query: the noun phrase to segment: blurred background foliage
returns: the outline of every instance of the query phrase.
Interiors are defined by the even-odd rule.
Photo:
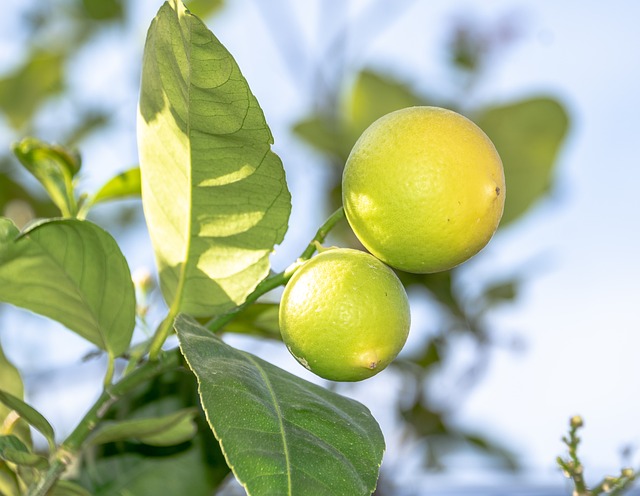
[[[471,106],[475,89],[490,76],[500,58],[519,37],[518,23],[508,16],[488,25],[464,17],[451,24],[447,45],[447,92],[410,82],[377,67],[359,67],[354,54],[346,48],[349,32],[370,21],[372,13],[389,7],[384,2],[374,1],[360,16],[345,24],[325,46],[341,56],[331,57],[301,53],[302,41],[294,38],[300,34],[286,12],[257,0],[255,4],[294,80],[302,56],[317,76],[312,84],[301,85],[308,102],[308,113],[291,126],[291,131],[328,170],[324,210],[327,214],[339,205],[341,171],[353,143],[370,123],[388,112],[411,105],[433,105],[451,108],[470,117],[490,136],[504,161],[507,189],[506,205],[501,230],[516,224],[553,189],[555,163],[569,129],[570,119],[562,103],[552,95],[538,94],[493,105]],[[22,226],[33,217],[57,215],[55,208],[11,154],[10,144],[24,137],[33,136],[79,150],[89,137],[102,136],[119,123],[103,102],[81,97],[70,82],[70,72],[87,46],[97,51],[92,63],[100,63],[99,40],[106,32],[122,33],[150,20],[133,19],[132,7],[123,0],[52,0],[32,3],[22,11],[20,25],[14,28],[25,41],[22,51],[0,65],[0,212]],[[425,275],[398,273],[414,299],[423,300],[439,313],[437,328],[421,329],[421,335],[427,336],[392,365],[404,388],[392,407],[401,421],[402,441],[421,451],[427,469],[443,469],[447,455],[469,448],[507,469],[518,468],[517,452],[480,432],[468,432],[451,421],[457,403],[481,378],[497,340],[487,316],[491,309],[514,302],[530,275],[523,270],[498,279],[477,282],[481,289],[472,294],[459,282],[465,266],[447,272]],[[277,339],[277,308],[267,303],[253,308],[225,330]],[[135,470],[137,447],[110,446],[96,451],[89,468],[100,481],[100,474],[114,465],[120,470]],[[193,12],[208,20],[225,7],[222,0],[194,0],[185,2]],[[154,384],[128,405],[133,409],[153,406],[169,385]],[[220,461],[215,453],[206,454],[200,436],[188,450],[164,455],[183,458],[187,467],[191,456],[207,456],[213,466]],[[21,394],[21,382],[14,379],[16,373],[0,350],[0,381]],[[140,229],[139,224],[122,224],[140,214],[139,205],[125,206],[137,212],[105,220],[111,227]],[[446,394],[436,394],[434,378],[444,375],[454,377],[446,382],[456,386]],[[341,244],[358,246],[353,236],[345,226],[337,235]],[[470,347],[473,351],[462,365],[452,358],[460,346]],[[412,2],[402,1],[389,8],[388,23]],[[379,491],[393,493],[393,481],[384,472]],[[386,28],[385,22],[376,22],[367,34],[373,38]],[[192,481],[205,487],[212,482],[197,473]],[[137,66],[129,90],[137,95]],[[336,385],[346,391],[359,385]],[[123,415],[124,406],[111,415]],[[113,494],[106,488],[95,494]],[[122,163],[118,171],[132,166]],[[169,384],[185,379],[170,378]]]

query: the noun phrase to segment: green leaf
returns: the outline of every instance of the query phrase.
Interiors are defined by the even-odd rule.
[[[199,406],[196,380],[192,372],[181,366],[175,370],[165,373],[140,386],[114,404],[104,417],[108,420],[121,421],[168,416],[177,411],[188,409],[199,411],[195,420],[198,426],[198,433],[191,441],[170,447],[159,447],[143,444],[123,442],[87,446],[86,454],[82,458],[78,475],[81,483],[93,496],[145,496],[170,495],[211,496],[230,472]]]
[[[141,184],[140,169],[135,167],[117,175],[104,184],[98,192],[92,197],[91,204],[93,204],[130,197],[139,197],[141,194]]]
[[[501,226],[505,226],[521,216],[539,200],[548,193],[552,185],[554,169],[557,157],[569,127],[569,118],[566,111],[558,101],[547,97],[537,97],[503,106],[489,107],[473,119],[480,126],[494,143],[502,159],[504,166],[507,192]]]
[[[197,429],[194,420],[197,410],[192,408],[180,410],[164,417],[144,418],[104,423],[90,439],[92,444],[101,444],[123,440],[132,439],[155,446],[172,446],[192,439]]]
[[[220,10],[225,4],[224,0],[188,0],[186,3],[187,8],[195,15],[201,18],[205,18],[212,15]]]
[[[162,291],[175,316],[179,311],[203,317],[223,312],[240,304],[269,272],[269,256],[274,246],[282,241],[290,212],[290,198],[281,161],[271,150],[272,137],[263,114],[233,58],[201,21],[186,10],[182,4],[173,0],[164,4],[149,29],[144,54],[138,124],[143,206],[156,258]]]
[[[104,21],[117,20],[122,18],[124,13],[122,2],[122,0],[82,0],[82,4],[85,12],[89,18],[100,21]]]
[[[16,179],[16,175],[13,166],[15,162],[12,157],[9,155],[4,157],[0,158],[0,214],[4,216],[12,218],[19,227],[23,227],[30,222],[36,217],[44,218],[59,215],[59,211],[47,196],[43,195],[39,195],[35,196],[23,186],[23,184]]]
[[[346,116],[348,124],[348,130],[352,145],[367,127],[379,118],[390,112],[407,107],[426,104],[425,100],[419,96],[405,84],[387,75],[383,75],[369,70],[364,70],[359,74],[352,90],[346,111]]]
[[[24,391],[23,383],[19,372],[13,364],[8,360],[3,351],[2,346],[0,346],[0,384],[3,390],[17,398],[23,399]],[[19,438],[26,444],[31,445],[31,438],[28,424],[21,419],[11,426],[11,432]],[[13,409],[6,407],[0,403],[0,430],[8,416]],[[9,428],[8,424],[6,427]]]
[[[54,486],[50,490],[47,494],[47,496],[93,496],[85,488],[78,484],[74,482],[67,480],[58,480]]]
[[[343,166],[353,144],[350,139],[346,137],[341,122],[335,122],[335,118],[319,114],[315,114],[303,119],[295,124],[292,131],[300,138],[319,151],[334,156],[337,165]]]
[[[121,355],[128,347],[135,323],[135,298],[134,289],[127,263],[116,242],[108,233],[90,222],[73,219],[47,221],[33,226],[21,235],[11,221],[0,217],[0,301],[15,305],[56,320],[113,356]]]
[[[0,494],[4,496],[21,496],[22,492],[20,490],[17,474],[7,466],[6,462],[0,461]]]
[[[244,310],[233,320],[224,326],[223,331],[228,332],[251,335],[280,340],[281,338],[279,324],[279,305],[274,303],[254,303]]]
[[[182,352],[198,380],[200,397],[210,425],[236,477],[252,496],[277,494],[350,495],[369,495],[374,491],[384,448],[384,440],[379,427],[365,406],[310,383],[248,353],[234,349],[192,320],[181,315],[174,322]]]
[[[42,469],[48,468],[48,463],[47,459],[39,455],[30,452],[28,448],[15,436],[11,435],[1,436],[0,434],[0,459],[14,464]]]
[[[26,138],[13,146],[14,153],[26,169],[36,177],[44,187],[52,200],[60,210],[65,217],[75,216],[77,209],[77,204],[74,194],[73,178],[80,169],[81,163],[79,157],[61,147],[44,143],[34,138]]]
[[[64,66],[65,58],[63,54],[43,51],[34,51],[24,65],[11,74],[0,79],[0,109],[7,117],[11,125],[17,129],[21,128],[31,120],[35,112],[48,97],[60,92],[63,88]]]
[[[19,398],[5,391],[0,390],[0,402],[10,409],[14,410],[27,422],[41,433],[46,439],[52,452],[55,450],[55,436],[53,428],[49,422],[39,412]]]

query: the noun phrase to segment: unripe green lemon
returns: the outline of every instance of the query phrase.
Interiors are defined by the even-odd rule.
[[[343,176],[343,200],[346,216],[356,236],[371,253],[392,267],[414,273],[430,273],[449,269],[469,259],[486,245],[497,228],[502,215],[505,197],[505,184],[502,162],[493,144],[481,129],[468,119],[452,111],[434,107],[409,107],[383,116],[366,129],[354,146],[346,163]]]
[[[358,381],[372,376],[384,369],[398,354],[406,342],[410,325],[410,312],[408,300],[404,287],[392,270],[370,254],[357,250],[336,247],[321,253],[310,260],[297,270],[286,285],[280,304],[279,319],[282,338],[292,355],[305,367],[321,377],[336,381]]]

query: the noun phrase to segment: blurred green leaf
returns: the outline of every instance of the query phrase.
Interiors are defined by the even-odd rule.
[[[141,194],[141,184],[140,169],[136,167],[119,174],[115,176],[102,186],[92,199],[90,204],[94,204],[128,197],[139,197]]]
[[[80,485],[74,482],[67,480],[58,480],[55,485],[51,488],[47,494],[47,496],[93,496],[87,490]]]
[[[149,496],[168,495],[211,496],[229,472],[219,447],[199,407],[196,378],[182,366],[176,370],[160,375],[119,400],[106,414],[106,421],[118,422],[170,416],[174,412],[197,409],[199,415],[194,419],[198,427],[197,435],[189,441],[176,446],[160,447],[136,443],[120,442],[88,447],[86,456],[82,457],[79,481],[93,496]]]
[[[24,167],[40,181],[52,200],[58,206],[64,217],[71,217],[78,213],[73,181],[74,177],[79,171],[81,167],[81,162],[79,156],[59,146],[44,143],[34,138],[26,138],[13,146],[14,153]]]
[[[19,182],[11,175],[13,167],[8,157],[0,158],[0,215],[11,218],[21,229],[23,227],[35,217],[52,217],[59,214],[59,210],[56,207],[46,195],[34,195],[30,192]]]
[[[23,383],[19,372],[15,366],[7,359],[1,346],[0,347],[0,383],[2,390],[19,399],[23,399],[24,389]],[[0,404],[0,427],[12,409]],[[30,437],[27,429],[25,432],[20,429],[13,432],[21,432],[18,436],[26,443],[30,443]]]
[[[55,437],[53,428],[43,415],[19,398],[5,391],[0,390],[0,402],[10,409],[15,411],[27,422],[33,427],[43,434],[49,445],[51,452],[55,451]]]
[[[212,15],[220,10],[225,4],[224,0],[187,0],[185,3],[188,9],[194,14],[202,19],[206,18]]]
[[[0,494],[4,496],[21,496],[22,494],[19,484],[17,474],[12,470],[8,466],[5,462],[0,460]]]
[[[23,383],[20,375],[17,369],[7,359],[1,346],[0,347],[0,388],[18,399],[23,399],[24,389]],[[14,409],[6,406],[0,402],[0,432],[3,431],[2,427],[17,437],[25,446],[31,446],[31,437],[28,423],[19,417],[17,420],[8,419],[13,424],[5,423],[7,417]],[[4,461],[0,460],[0,494],[11,496],[20,495],[16,474],[8,467]]]
[[[115,20],[123,19],[124,11],[122,0],[81,0],[83,10],[89,18],[100,21]]]
[[[407,107],[427,104],[426,100],[418,95],[407,85],[389,76],[367,70],[359,73],[353,88],[347,105],[346,116],[348,133],[351,147],[366,128],[376,120],[386,114]]]
[[[344,165],[344,159],[349,153],[351,144],[345,136],[340,123],[332,123],[329,117],[321,115],[312,115],[296,123],[293,127],[293,132],[308,144],[321,152],[332,156],[340,166]]]
[[[388,113],[405,107],[417,105],[425,105],[426,101],[417,95],[406,85],[389,76],[380,74],[369,70],[365,70],[358,74],[341,114],[314,114],[301,120],[293,126],[293,130],[298,136],[319,151],[332,155],[340,166],[344,165],[354,143],[365,129],[378,118]]]
[[[384,447],[384,441],[380,428],[366,407],[355,401],[303,380],[255,356],[231,347],[191,319],[182,315],[174,322],[181,350],[189,366],[198,379],[201,401],[211,428],[218,439],[229,465],[240,482],[252,496],[279,494],[348,495],[370,495],[375,488]]]
[[[115,357],[123,353],[128,347],[135,323],[135,297],[133,284],[127,262],[112,236],[93,223],[75,219],[53,220],[35,225],[21,234],[9,219],[0,218],[0,301],[12,304],[50,318],[54,319]]]
[[[194,408],[180,410],[165,416],[134,419],[108,422],[103,423],[91,437],[90,442],[94,444],[101,444],[123,440],[132,439],[155,446],[170,446],[188,441],[194,437],[197,428],[193,421],[194,417],[198,412]]]
[[[11,435],[0,435],[0,459],[14,464],[42,469],[46,469],[48,467],[48,463],[47,459],[39,455],[30,452],[26,445],[15,436]]]
[[[492,307],[498,304],[513,300],[517,297],[520,281],[518,280],[509,280],[503,281],[496,282],[484,289],[482,297],[485,301],[485,306]]]
[[[32,119],[35,112],[47,98],[59,92],[63,89],[64,70],[63,65],[65,61],[64,55],[57,53],[52,53],[41,51],[34,51],[23,66],[19,68],[13,73],[0,78],[0,109],[7,117],[11,125],[16,129],[20,129]]]
[[[501,226],[507,225],[527,212],[536,202],[547,194],[552,186],[554,169],[557,157],[569,127],[569,118],[567,112],[559,101],[548,97],[537,97],[502,106],[491,107],[480,112],[474,119],[494,143],[502,159],[505,171],[506,185],[506,201]]]
[[[251,305],[243,311],[231,322],[224,326],[223,331],[228,332],[252,335],[279,340],[281,339],[279,325],[279,305],[274,303],[256,303]]]
[[[185,312],[200,318],[221,313],[239,305],[270,271],[269,258],[274,246],[282,241],[287,228],[291,205],[282,163],[271,149],[273,138],[263,113],[231,54],[198,18],[188,13],[180,2],[172,0],[163,4],[149,29],[144,52],[138,122],[138,135],[144,211],[157,262],[162,293],[173,313]]]

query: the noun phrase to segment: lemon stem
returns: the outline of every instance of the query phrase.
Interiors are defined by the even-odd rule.
[[[341,206],[327,218],[296,262],[283,271],[272,275],[260,282],[254,290],[246,299],[243,303],[229,312],[214,318],[208,322],[205,326],[214,333],[218,331],[264,294],[278,287],[286,284],[296,270],[301,266],[304,261],[309,260],[322,244],[329,233],[337,223],[345,217],[344,210]]]

